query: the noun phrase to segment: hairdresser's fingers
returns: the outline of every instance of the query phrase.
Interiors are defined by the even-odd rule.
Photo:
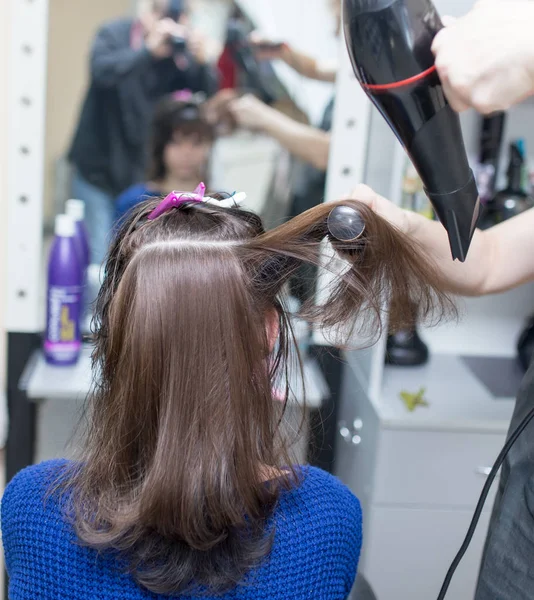
[[[346,198],[354,199],[358,200],[367,204],[372,208],[374,208],[378,195],[373,189],[368,186],[364,184],[358,184],[350,193]]]
[[[262,130],[265,125],[265,121],[273,109],[264,104],[263,102],[251,94],[245,94],[244,96],[230,102],[228,107],[236,122],[242,127],[254,130]]]
[[[478,3],[471,11],[448,27],[444,28],[435,36],[432,47],[438,74],[443,83],[450,105],[457,110],[462,110],[469,106],[484,114],[506,109],[534,93],[534,48],[532,30],[534,19],[534,2],[519,0],[486,0]]]
[[[470,107],[470,104],[466,97],[462,95],[462,86],[452,86],[447,76],[440,74],[438,69],[438,74],[440,77],[444,93],[451,107],[457,112],[462,112],[466,110]]]
[[[361,202],[367,205],[377,214],[388,221],[397,228],[403,231],[408,231],[408,220],[405,211],[393,203],[377,193],[371,187],[361,184],[353,189],[350,195],[350,198]]]
[[[457,55],[457,51],[454,45],[449,44],[450,31],[443,29],[435,36],[432,46],[432,51],[435,55],[435,66],[445,94],[450,105],[455,111],[460,112],[467,110],[470,106],[469,99],[469,81],[463,73],[459,75],[454,66],[461,59]],[[451,71],[455,80],[451,82]]]
[[[443,16],[441,19],[442,23],[444,27],[449,27],[455,23],[457,19],[455,17],[449,16]]]

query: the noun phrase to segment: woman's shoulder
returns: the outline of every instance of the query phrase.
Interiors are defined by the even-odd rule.
[[[311,573],[312,579],[324,590],[316,597],[346,598],[353,584],[362,545],[362,515],[360,503],[355,495],[336,477],[320,469],[312,467],[301,467],[296,471],[300,482],[290,490],[282,493],[276,517],[276,541],[274,551],[281,562],[289,562],[303,573]]]
[[[21,508],[28,515],[34,506],[42,508],[42,503],[48,494],[61,480],[62,475],[72,463],[64,459],[58,459],[44,462],[26,468],[17,473],[7,486],[2,498],[2,525],[11,513],[17,511]]]
[[[159,193],[152,190],[146,181],[141,183],[137,183],[131,186],[122,192],[117,198],[117,202],[126,199],[133,197],[137,198],[144,197],[151,197],[155,195],[159,195]]]
[[[147,182],[141,182],[143,183],[138,183],[131,186],[125,190],[118,196],[117,201],[118,202],[124,201],[130,199],[134,199],[138,201],[150,198],[159,196],[162,194]]]
[[[298,483],[290,492],[284,494],[282,502],[290,511],[295,510],[296,514],[310,518],[321,520],[330,527],[345,527],[350,526],[358,532],[361,528],[362,515],[360,502],[350,489],[335,476],[315,467],[304,466],[297,469]]]
[[[339,501],[359,504],[357,498],[345,484],[337,477],[319,468],[311,466],[300,466],[297,471],[299,478],[300,484],[296,489],[299,493],[317,495],[325,494],[330,497],[335,496]]]
[[[50,479],[54,479],[64,471],[68,467],[73,465],[72,461],[65,459],[53,459],[33,465],[27,467],[18,472],[8,484],[6,487],[6,491],[11,488],[20,486],[26,484],[45,484]]]
[[[127,189],[119,195],[116,201],[116,207],[117,213],[121,216],[134,206],[139,203],[150,198],[157,197],[161,195],[158,191],[150,187],[148,183],[138,183]]]
[[[142,193],[151,191],[148,182],[138,182],[133,184],[124,190],[119,196],[129,195],[137,193]]]

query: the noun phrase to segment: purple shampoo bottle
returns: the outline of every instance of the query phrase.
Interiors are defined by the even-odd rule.
[[[76,237],[76,226],[74,221],[69,215],[57,215],[55,225],[55,236],[50,253],[48,269],[47,314],[47,325],[44,349],[46,359],[49,364],[60,366],[68,366],[76,363],[80,354],[81,346],[80,320],[82,308],[82,290],[84,278],[84,267],[81,260],[79,246]]]

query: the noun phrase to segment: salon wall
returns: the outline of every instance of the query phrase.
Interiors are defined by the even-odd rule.
[[[56,184],[60,184],[65,172],[58,168],[58,160],[65,156],[76,123],[88,81],[88,54],[92,39],[98,27],[105,21],[116,17],[133,13],[132,0],[49,0],[48,74],[46,128],[45,165],[45,221],[49,221],[53,215]]]
[[[6,339],[5,323],[6,273],[6,219],[0,219],[0,259],[0,447],[4,445],[7,420],[7,414],[5,402],[5,381]],[[5,191],[7,187],[7,156],[9,150],[7,140],[7,125],[8,121],[7,110],[8,95],[0,92],[0,212],[5,215],[7,200]],[[0,1],[0,90],[5,89],[5,84],[7,80],[8,50],[10,41],[9,36],[9,12],[10,6],[8,2]]]

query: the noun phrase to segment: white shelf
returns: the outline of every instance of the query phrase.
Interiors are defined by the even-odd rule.
[[[421,367],[395,367],[389,366],[385,367],[381,395],[373,404],[384,427],[399,429],[446,431],[464,431],[492,433],[507,433],[514,406],[513,398],[495,398],[473,373],[461,358],[453,355],[432,355],[429,363]],[[429,403],[429,407],[418,407],[411,413],[400,398],[400,392],[416,393],[422,388],[426,389],[425,398]]]
[[[35,400],[57,399],[62,400],[73,400],[87,395],[91,388],[93,381],[90,358],[91,348],[84,347],[78,363],[71,367],[59,367],[50,365],[46,362],[42,351],[36,352],[28,364],[19,384],[21,388],[26,390],[28,398]]]
[[[46,362],[42,352],[36,352],[33,358],[29,363],[20,381],[21,388],[25,389],[29,398],[33,400],[44,400],[48,399],[73,400],[86,396],[89,392],[94,379],[91,368],[90,347],[84,347],[80,359],[76,365],[71,367],[59,367],[50,365]],[[307,359],[304,364],[304,385],[306,393],[306,407],[314,409],[320,408],[324,399],[329,395],[328,386],[316,361],[312,359]],[[297,404],[303,404],[303,387],[299,377],[293,375],[291,383],[292,394]]]

